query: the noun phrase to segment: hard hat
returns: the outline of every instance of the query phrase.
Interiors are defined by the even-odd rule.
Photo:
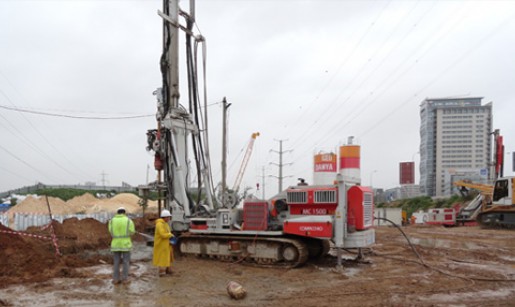
[[[162,210],[160,217],[162,218],[166,217],[170,217],[172,216],[169,210],[163,209],[165,210]]]
[[[125,213],[126,211],[127,210],[123,207],[120,207],[117,209],[117,213],[121,214],[119,213]]]

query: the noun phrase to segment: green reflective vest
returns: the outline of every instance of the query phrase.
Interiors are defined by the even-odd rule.
[[[123,214],[117,214],[109,221],[108,228],[112,238],[111,245],[111,251],[115,252],[118,251],[126,252],[131,250],[132,246],[131,235],[135,234],[135,227],[133,221]]]

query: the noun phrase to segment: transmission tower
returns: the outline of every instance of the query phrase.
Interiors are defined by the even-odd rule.
[[[290,165],[294,163],[283,163],[283,153],[291,152],[293,150],[283,150],[283,141],[287,141],[287,139],[279,139],[281,140],[274,139],[274,140],[279,142],[279,151],[271,150],[270,151],[270,152],[274,152],[279,154],[279,164],[271,162],[269,163],[278,166],[278,176],[269,175],[272,177],[276,177],[278,180],[278,191],[279,193],[283,190],[282,189],[283,178],[290,177],[292,176],[283,176],[283,166]]]

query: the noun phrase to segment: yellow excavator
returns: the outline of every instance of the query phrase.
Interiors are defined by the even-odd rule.
[[[503,177],[496,180],[493,189],[491,201],[483,201],[482,207],[477,219],[480,224],[487,227],[515,228],[515,177]]]
[[[482,227],[497,228],[515,228],[515,177],[502,177],[495,180],[493,185],[475,183],[464,180],[454,182],[454,185],[460,187],[460,192],[464,192],[468,189],[474,189],[480,191],[480,195],[475,199],[465,208],[458,214],[457,222],[468,220],[469,221],[475,219]]]

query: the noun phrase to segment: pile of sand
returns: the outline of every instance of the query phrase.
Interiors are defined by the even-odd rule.
[[[48,197],[48,203],[47,202],[47,197],[41,196],[43,197],[34,196],[30,195],[21,202],[7,211],[12,213],[19,212],[44,213],[48,213],[48,205],[49,204],[53,214],[67,214],[72,212],[67,206],[65,202],[59,198],[52,197]]]
[[[128,193],[122,193],[113,197],[113,198],[97,200],[94,204],[86,209],[86,213],[105,212],[115,212],[120,207],[124,207],[128,213],[134,214],[141,213],[142,209],[138,202],[140,198],[134,194]]]
[[[112,198],[104,199],[99,199],[89,193],[75,197],[66,202],[58,198],[48,197],[51,210],[53,215],[72,214],[85,214],[101,212],[109,212],[114,213],[120,207],[124,207],[129,214],[138,214],[142,213],[142,208],[139,204],[139,197],[131,193],[122,193],[117,195]],[[6,212],[11,221],[15,213],[19,212],[28,213],[37,213],[48,214],[48,207],[46,201],[46,197],[28,196],[27,198],[10,209]],[[157,207],[157,202],[153,201],[148,201],[149,209]]]
[[[69,214],[73,213],[63,200],[59,198],[41,196],[43,197],[29,195],[21,202],[7,210],[5,214],[9,217],[9,224],[12,224],[14,221],[14,213],[30,213],[49,214],[48,205],[49,203],[52,214],[55,215]],[[46,203],[48,198],[48,204]]]
[[[85,213],[89,208],[93,206],[100,200],[96,198],[96,197],[89,193],[86,193],[80,196],[77,196],[67,201],[66,204],[74,213]]]

